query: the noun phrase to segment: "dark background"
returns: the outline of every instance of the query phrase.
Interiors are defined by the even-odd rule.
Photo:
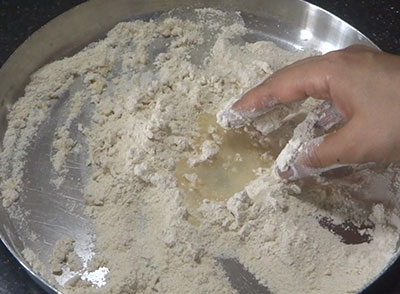
[[[391,53],[400,54],[400,0],[309,0],[309,1],[335,14],[361,31],[383,50]],[[85,1],[81,0],[0,0],[0,67],[18,46],[35,31],[50,20],[65,11]],[[45,293],[32,282],[0,242],[0,294],[34,294]],[[400,262],[397,262],[385,275],[365,291],[364,294],[400,294]]]

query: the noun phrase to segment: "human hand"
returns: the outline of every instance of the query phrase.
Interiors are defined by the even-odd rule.
[[[329,100],[339,110],[345,121],[345,125],[340,129],[321,138],[316,138],[306,144],[306,148],[299,153],[292,166],[287,170],[277,170],[283,178],[293,179],[308,176],[314,171],[325,171],[332,167],[345,164],[358,164],[371,162],[382,163],[396,162],[400,160],[400,57],[375,50],[366,46],[356,45],[342,50],[336,51],[320,56],[312,57],[301,60],[274,73],[264,82],[248,92],[232,106],[232,110],[244,117],[254,117],[254,113],[263,114],[276,104],[288,103],[304,99],[310,96],[318,99]]]

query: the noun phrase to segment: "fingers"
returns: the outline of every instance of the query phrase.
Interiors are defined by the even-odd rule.
[[[335,125],[344,120],[344,116],[342,114],[332,103],[326,101],[321,104],[321,109],[317,114],[319,118],[316,122],[315,125],[316,128],[321,128],[326,131],[327,131]]]
[[[248,92],[239,100],[233,104],[232,109],[237,112],[243,115],[254,113],[263,113],[277,104],[283,103],[287,103],[304,99],[310,96],[322,99],[330,99],[329,86],[329,79],[331,72],[331,68],[330,64],[320,57],[313,57],[300,61],[282,69],[273,74],[263,83]]]
[[[294,160],[293,162],[288,164],[288,169],[284,171],[277,170],[278,174],[283,178],[294,180],[305,177],[314,175],[318,175],[326,171],[339,167],[357,163],[362,163],[363,159],[361,149],[357,149],[357,144],[361,144],[363,143],[355,138],[357,124],[352,121],[337,131],[321,137],[318,137],[305,144],[302,149],[303,149]]]
[[[232,110],[245,117],[253,118],[264,113],[274,106],[281,103],[287,103],[304,99],[310,97],[321,99],[331,99],[330,92],[330,80],[333,76],[338,74],[336,69],[337,65],[337,59],[328,57],[329,56],[336,56],[344,52],[377,52],[377,49],[363,45],[353,45],[345,49],[331,52],[323,56],[315,56],[304,59],[287,66],[271,75],[267,80],[246,93],[242,98],[233,104]]]

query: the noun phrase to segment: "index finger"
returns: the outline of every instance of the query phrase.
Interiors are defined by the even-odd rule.
[[[273,106],[279,104],[292,102],[304,99],[311,96],[318,99],[330,99],[329,86],[329,80],[331,76],[331,64],[322,57],[312,57],[295,63],[280,70],[271,75],[267,80],[246,93],[237,102],[233,104],[232,109],[237,112],[242,114],[251,113],[263,113]]]

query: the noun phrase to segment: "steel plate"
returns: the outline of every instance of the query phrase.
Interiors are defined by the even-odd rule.
[[[300,0],[225,0],[221,1],[167,0],[92,0],[76,7],[53,20],[30,37],[25,43],[21,45],[0,70],[0,139],[2,140],[7,126],[6,117],[7,110],[23,92],[31,74],[39,68],[53,60],[72,55],[91,42],[99,39],[119,21],[148,18],[163,12],[180,6],[201,7],[214,7],[226,10],[240,11],[248,27],[253,29],[258,33],[253,36],[255,40],[265,39],[275,41],[279,46],[291,50],[297,50],[303,48],[313,48],[323,53],[357,43],[377,47],[358,31],[337,17],[315,6]],[[48,265],[48,261],[56,241],[65,235],[73,236],[79,255],[86,260],[92,255],[92,222],[83,212],[84,204],[77,179],[86,177],[85,154],[69,158],[70,171],[66,180],[59,191],[49,184],[51,165],[49,158],[52,136],[57,120],[57,115],[53,115],[49,122],[40,132],[29,150],[29,161],[25,170],[24,189],[19,206],[30,214],[23,220],[10,217],[6,210],[0,206],[0,238],[12,253],[39,284],[50,293],[59,293],[49,282],[38,275],[29,266],[21,252],[26,247],[31,248],[44,265]],[[63,105],[58,105],[54,111],[63,112]],[[32,232],[38,237],[32,239]]]

